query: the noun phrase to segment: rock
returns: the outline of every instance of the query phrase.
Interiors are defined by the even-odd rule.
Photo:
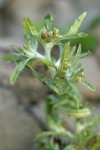
[[[82,86],[80,86],[81,90],[81,92],[85,98],[90,99],[92,99],[94,101],[99,100],[100,96],[100,68],[95,57],[93,56],[85,58],[82,60],[83,67],[85,71],[85,75],[87,80],[88,81],[95,87],[96,91],[97,92],[92,92],[86,88]]]
[[[7,90],[0,88],[0,150],[31,150],[33,145],[33,138],[35,135],[39,130],[37,123],[30,117],[29,116],[18,104],[15,96],[12,91],[8,90]]]
[[[43,84],[42,82],[35,78],[34,77],[32,74],[33,73],[28,72],[30,71],[29,70],[25,71],[21,74],[16,83],[14,89],[20,100],[24,102],[25,103],[31,104],[34,105],[39,103],[44,100],[45,97],[47,93],[47,89],[46,88]]]

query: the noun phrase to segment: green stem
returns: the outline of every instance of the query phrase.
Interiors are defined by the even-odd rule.
[[[51,100],[47,98],[46,101],[46,108],[47,118],[49,116],[53,117],[53,106],[50,102]]]
[[[53,43],[46,43],[44,46],[45,52],[45,56],[47,59],[48,60],[52,62],[51,56],[51,52],[52,48],[54,45]],[[51,74],[51,76],[52,78],[55,74],[55,69],[49,66],[48,67]]]

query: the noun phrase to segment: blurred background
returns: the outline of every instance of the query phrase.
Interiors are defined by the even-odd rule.
[[[42,21],[44,16],[47,12],[51,12],[53,14],[57,27],[61,29],[62,32],[66,31],[71,23],[73,23],[76,17],[78,17],[82,12],[87,11],[88,15],[83,24],[81,30],[85,32],[89,32],[92,36],[92,37],[85,41],[81,41],[83,45],[83,51],[90,49],[93,53],[91,57],[86,58],[82,61],[85,72],[88,79],[94,86],[96,89],[95,93],[90,92],[84,88],[80,86],[80,90],[83,95],[84,99],[91,101],[92,105],[96,107],[95,112],[96,114],[100,115],[100,55],[100,0],[41,0],[0,0],[0,56],[7,53],[12,52],[10,45],[21,45],[23,42],[23,35],[22,20],[24,17],[28,17],[32,19],[35,23],[38,29],[42,26]],[[44,117],[43,106],[43,100],[47,92],[46,88],[36,79],[33,78],[30,73],[26,71],[21,75],[16,84],[12,87],[9,82],[9,77],[14,67],[14,64],[0,60],[0,150],[30,150],[34,149],[33,139],[36,133],[43,128],[42,124],[40,120]]]

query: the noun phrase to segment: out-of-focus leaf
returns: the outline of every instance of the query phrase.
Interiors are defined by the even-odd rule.
[[[97,45],[98,41],[97,37],[96,37],[92,35],[88,35],[87,37],[76,38],[75,40],[75,38],[71,39],[72,46],[73,45],[74,45],[78,46],[79,44],[80,42],[82,46],[82,53],[89,51],[88,50],[92,51],[95,50],[95,49]]]
[[[64,34],[66,35],[69,35],[76,34],[78,31],[83,21],[87,14],[86,12],[82,13],[75,21],[75,22],[71,27],[68,33]]]
[[[27,57],[23,56],[19,53],[13,53],[9,54],[6,54],[1,57],[0,58],[5,60],[13,62],[17,62],[22,60],[26,58]]]
[[[49,31],[53,31],[54,27],[53,23],[53,19],[52,15],[48,13],[45,17],[45,28]]]
[[[72,34],[74,35],[63,36],[63,37],[56,40],[54,41],[57,42],[59,43],[60,42],[68,42],[70,40],[77,40],[82,38],[86,38],[88,35],[88,34],[80,32],[81,33]]]
[[[99,150],[100,148],[100,134],[99,134],[95,135],[95,137],[90,141],[93,143],[90,143],[91,145],[90,144],[91,150],[97,150],[98,149]]]
[[[70,102],[69,101],[68,99],[65,99],[60,101],[55,104],[54,105],[53,107],[55,108],[60,107]]]
[[[91,53],[89,49],[86,53],[82,53],[80,57],[81,60],[83,58],[86,57],[91,55]]]
[[[96,91],[92,85],[86,81],[82,79],[81,81],[80,79],[80,83],[81,83],[85,86],[90,90],[92,91]]]
[[[64,150],[76,150],[75,145],[71,145],[70,143],[70,145],[65,147]]]
[[[85,117],[90,115],[91,113],[89,109],[87,108],[83,108],[85,109],[71,109],[67,110],[69,109],[65,110],[65,111],[67,114],[73,116],[71,117],[80,118]]]
[[[37,134],[35,139],[38,140],[41,138],[43,138],[47,136],[53,135],[55,133],[51,131],[42,131],[44,132],[39,132],[41,133]]]

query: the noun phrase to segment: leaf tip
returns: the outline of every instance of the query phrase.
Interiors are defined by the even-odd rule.
[[[50,12],[45,16],[45,19],[49,18],[52,22],[53,21],[53,17]]]

